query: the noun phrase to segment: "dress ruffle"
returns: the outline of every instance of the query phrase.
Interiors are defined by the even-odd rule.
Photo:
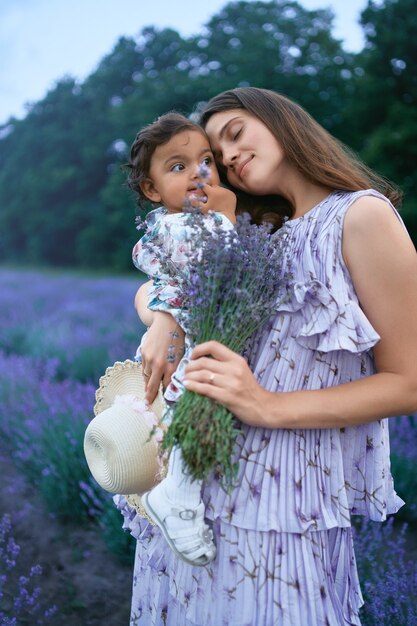
[[[370,349],[379,341],[380,337],[373,327],[356,301],[346,294],[345,301],[340,295],[335,296],[325,284],[315,277],[307,282],[294,282],[289,284],[287,298],[277,306],[277,311],[294,313],[296,317],[293,327],[294,336],[299,344],[314,350],[322,352],[330,352],[336,350],[344,350],[354,353],[361,353]]]
[[[239,462],[239,472],[234,490],[228,495],[215,478],[205,487],[204,496],[208,518],[213,520],[219,518],[246,530],[272,531],[300,533],[350,526],[350,513],[365,515],[375,521],[385,521],[387,514],[395,513],[404,503],[394,490],[392,478],[389,469],[389,446],[387,420],[364,425],[360,428],[292,430],[273,430],[244,427],[244,443],[238,454]]]
[[[134,586],[140,587],[132,606],[131,625],[162,626],[284,626],[327,624],[331,626],[360,625],[358,611],[363,602],[360,592],[350,528],[302,534],[252,531],[241,529],[220,520],[215,521],[213,528],[218,550],[216,560],[207,567],[191,567],[178,559],[172,551],[168,550],[159,530],[138,516],[122,496],[116,496],[115,500],[125,519],[124,528],[139,540],[137,545]]]

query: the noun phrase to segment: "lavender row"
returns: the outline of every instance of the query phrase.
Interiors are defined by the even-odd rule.
[[[20,354],[55,363],[54,376],[62,379],[70,378],[82,381],[96,382],[106,366],[117,360],[132,358],[144,329],[134,311],[133,300],[141,278],[138,272],[138,278],[113,277],[107,278],[99,277],[95,278],[79,276],[66,273],[58,274],[48,274],[31,271],[0,269],[0,349],[7,354]]]
[[[0,349],[4,354],[31,357],[36,367],[48,368],[46,379],[64,381],[68,379],[97,385],[98,378],[113,361],[132,357],[143,330],[133,309],[133,300],[141,275],[129,277],[87,277],[69,273],[49,274],[33,271],[14,270],[2,268],[0,272]],[[398,516],[410,522],[417,521],[417,476],[414,470],[414,464],[417,454],[417,420],[414,415],[391,419],[391,437],[392,465],[399,493],[408,502]]]

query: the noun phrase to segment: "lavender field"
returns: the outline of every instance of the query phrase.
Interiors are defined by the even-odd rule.
[[[141,277],[89,277],[68,273],[46,273],[0,268],[0,462],[0,473],[9,472],[13,479],[2,481],[0,520],[0,622],[5,625],[42,624],[123,626],[128,620],[132,541],[121,530],[121,520],[110,499],[91,479],[83,454],[82,442],[86,425],[91,418],[95,390],[99,376],[115,361],[132,357],[143,330],[133,310],[133,298]],[[371,626],[417,626],[417,474],[417,420],[414,415],[391,420],[392,463],[398,492],[407,503],[394,520],[381,524],[358,522],[355,531],[358,565],[366,603],[362,616],[363,624]],[[89,549],[83,551],[82,560],[92,569],[85,574],[92,588],[103,584],[93,577],[100,558],[110,569],[116,557],[121,568],[116,571],[125,586],[125,620],[97,607],[95,617],[88,618],[88,606],[64,598],[57,582],[55,594],[51,569],[42,565],[51,558],[49,545],[58,553],[64,536],[67,541],[89,536]],[[37,497],[44,511],[37,526],[53,526],[56,536],[49,537],[49,544],[37,540],[38,551],[33,549],[30,532],[22,533],[19,529],[33,525],[40,514],[35,505],[23,506],[19,481],[24,481],[31,498]],[[106,589],[97,589],[102,595]]]

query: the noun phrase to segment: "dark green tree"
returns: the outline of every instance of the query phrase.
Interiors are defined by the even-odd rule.
[[[41,101],[33,106],[25,119],[21,121],[10,121],[11,132],[0,144],[0,187],[2,209],[0,219],[0,230],[3,234],[2,241],[2,254],[7,258],[30,262],[66,263],[74,261],[72,246],[75,232],[84,227],[88,214],[79,215],[75,205],[84,197],[89,184],[88,178],[80,175],[81,155],[83,148],[83,137],[78,131],[78,121],[82,106],[77,86],[72,78],[65,78]]]
[[[417,171],[415,166],[417,159],[417,17],[415,0],[386,0],[383,4],[370,2],[360,18],[366,37],[366,46],[357,59],[361,72],[356,79],[355,89],[357,96],[351,102],[347,112],[350,120],[351,142],[368,164],[398,184],[404,190],[403,216],[417,245]]]
[[[358,150],[366,161],[404,187],[407,193],[406,210],[415,192],[415,115],[413,107],[416,96],[416,21],[411,10],[412,0],[388,0],[381,6],[370,3],[363,17],[368,44],[360,55],[348,54],[331,34],[333,14],[328,10],[308,11],[295,1],[282,0],[247,2],[242,0],[229,3],[210,20],[200,33],[185,39],[172,29],[144,28],[135,39],[122,38],[81,85],[69,76],[61,79],[45,98],[32,106],[24,120],[11,120],[0,132],[0,258],[30,263],[91,266],[124,269],[131,267],[130,248],[137,235],[134,227],[135,201],[124,185],[125,175],[120,167],[126,160],[130,146],[138,130],[164,112],[174,109],[190,114],[203,102],[220,91],[240,85],[253,85],[273,89],[286,94],[300,103],[331,132]]]
[[[188,60],[188,76],[201,86],[195,90],[202,100],[223,90],[241,85],[252,85],[276,90],[296,100],[332,132],[337,134],[342,122],[341,108],[349,93],[349,84],[352,74],[353,56],[344,51],[340,42],[333,37],[331,32],[333,15],[330,10],[306,10],[297,1],[277,0],[269,2],[231,2],[209,21],[203,34],[195,36],[195,50]]]

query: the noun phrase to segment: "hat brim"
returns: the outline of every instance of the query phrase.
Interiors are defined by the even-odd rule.
[[[138,411],[135,398],[143,403],[145,396],[145,380],[141,363],[126,359],[124,362],[115,362],[113,366],[107,368],[105,373],[99,380],[99,386],[95,395],[94,418],[87,428],[84,441],[84,449],[87,462],[94,477],[101,487],[112,493],[134,494],[136,508],[140,498],[138,494],[151,488],[161,479],[161,469],[158,459],[158,446],[150,439],[151,429],[147,423],[142,408]],[[148,408],[160,422],[166,407],[161,386],[155,400]]]
[[[87,427],[84,438],[84,453],[91,472],[96,481],[102,488],[111,493],[119,493],[124,495],[134,493],[140,494],[152,488],[160,479],[161,466],[158,460],[158,440],[151,434],[156,426],[156,417],[148,408],[143,401],[138,401],[137,396],[124,394],[117,396],[113,404],[96,415]]]
[[[118,361],[112,366],[107,368],[105,373],[99,380],[99,387],[96,391],[95,397],[96,401],[94,408],[94,416],[98,414],[112,405],[116,397],[120,395],[133,395],[137,397],[141,400],[145,400],[145,378],[143,374],[142,364],[128,359],[123,362]],[[156,397],[150,408],[159,420],[162,418],[166,406],[163,395],[162,386],[160,386]]]

